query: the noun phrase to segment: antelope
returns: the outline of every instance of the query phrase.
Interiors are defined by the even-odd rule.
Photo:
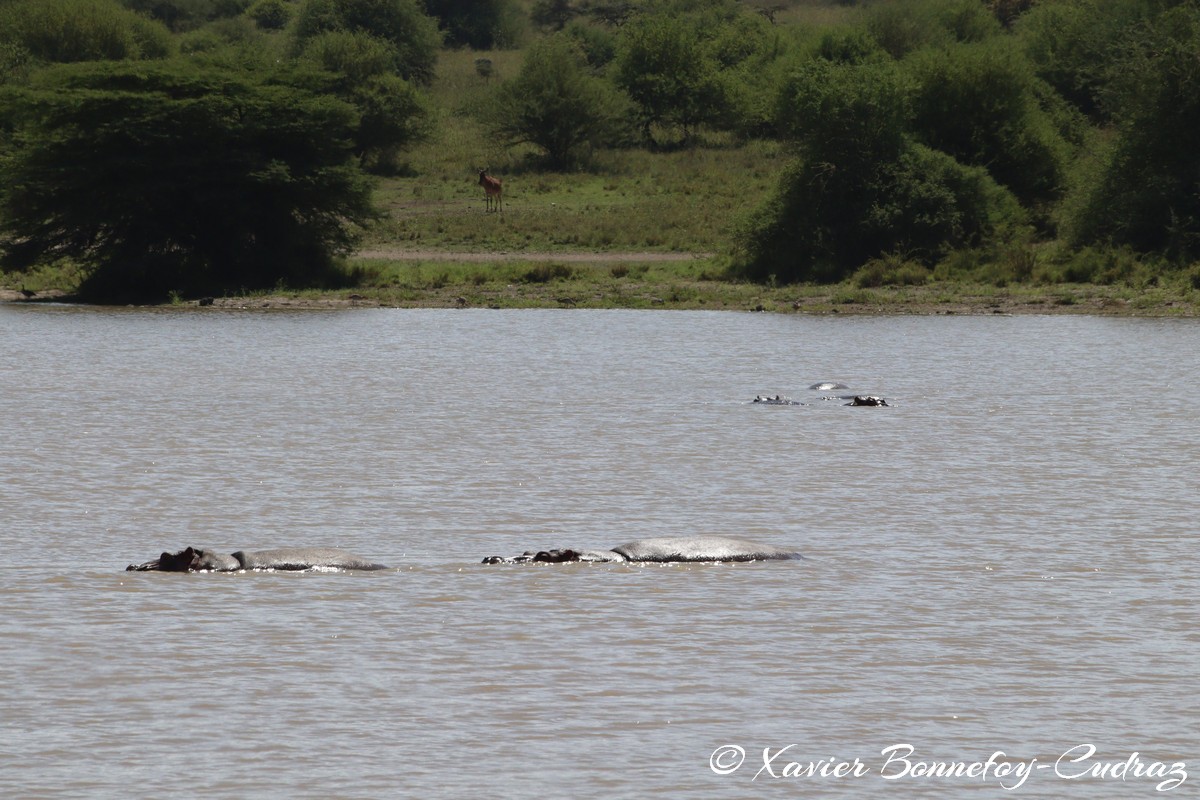
[[[502,182],[498,179],[487,175],[486,170],[480,170],[478,184],[483,187],[485,194],[485,212],[491,210],[493,197],[495,199],[496,207],[497,211],[502,212]]]

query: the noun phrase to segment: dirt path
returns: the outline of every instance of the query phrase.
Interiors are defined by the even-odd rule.
[[[500,251],[496,252],[460,252],[437,250],[412,250],[400,248],[370,248],[356,252],[353,257],[370,260],[413,261],[440,261],[482,263],[502,261],[547,261],[573,263],[634,263],[687,261],[709,257],[709,254],[673,252],[573,252],[569,253],[553,252]]]

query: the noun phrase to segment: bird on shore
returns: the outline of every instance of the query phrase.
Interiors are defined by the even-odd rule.
[[[25,299],[30,299],[36,296],[36,292],[32,290],[28,290],[23,284],[20,289],[20,293],[22,294]]]

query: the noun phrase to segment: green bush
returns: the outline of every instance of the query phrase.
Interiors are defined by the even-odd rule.
[[[1197,168],[1196,144],[1200,123],[1200,8],[1181,6],[1164,13],[1138,36],[1121,62],[1120,81],[1114,81],[1119,115],[1116,135],[1068,208],[1066,224],[1071,242],[1078,246],[1111,243],[1129,246],[1141,253],[1160,253],[1176,263],[1187,263],[1200,257],[1200,172]]]
[[[120,0],[124,6],[146,17],[159,21],[175,32],[184,32],[193,30],[211,21],[236,17],[246,11],[254,0]]]
[[[774,125],[779,136],[797,146],[802,156],[811,164],[829,164],[844,176],[849,172],[856,175],[872,170],[877,163],[894,161],[902,148],[911,117],[910,87],[905,77],[891,61],[859,64],[835,64],[821,59],[802,63],[785,78],[778,90],[775,102]]]
[[[423,0],[426,12],[438,20],[439,26],[444,33],[446,45],[453,47],[468,47],[478,50],[516,47],[524,34],[525,18],[524,13],[514,0]]]
[[[615,144],[624,137],[626,105],[605,81],[593,75],[571,38],[563,34],[556,34],[528,48],[519,75],[499,87],[490,100],[481,107],[480,116],[491,132],[509,145],[530,144],[540,149],[548,166],[559,168],[575,166],[585,159],[593,148]]]
[[[114,0],[16,0],[0,7],[0,42],[19,48],[38,61],[60,63],[100,60],[143,59],[160,59],[170,55],[172,48],[169,32],[162,26],[124,8]]]
[[[701,126],[727,119],[729,106],[727,87],[720,74],[719,62],[706,50],[697,28],[689,20],[665,15],[648,15],[629,22],[622,29],[620,49],[616,64],[615,80],[638,107],[644,138],[654,143],[653,126],[663,125],[681,129],[684,141]]]
[[[370,185],[353,160],[352,145],[357,113],[348,104],[289,85],[292,75],[237,72],[179,62],[101,62],[53,67],[37,73],[29,87],[0,92],[0,115],[16,125],[12,146],[0,166],[0,265],[21,270],[65,258],[78,262],[87,274],[81,292],[99,301],[162,301],[173,291],[195,295],[270,288],[282,283],[317,285],[333,276],[331,257],[350,248],[354,226],[373,218]]]
[[[259,0],[245,12],[261,28],[269,30],[281,30],[285,28],[291,16],[291,7],[283,0]]]
[[[302,52],[312,38],[324,33],[336,31],[367,34],[387,42],[392,49],[392,68],[399,76],[427,86],[432,80],[441,38],[436,21],[425,14],[416,0],[305,0],[298,13],[294,28],[296,53]]]
[[[1095,119],[1108,120],[1109,84],[1121,74],[1120,56],[1130,38],[1150,21],[1163,4],[1163,0],[1052,0],[1037,4],[1018,19],[1013,28],[1018,40],[1036,66],[1037,73],[1077,108]]]
[[[948,44],[955,42],[977,42],[998,35],[1002,29],[996,19],[979,0],[890,0],[868,6],[865,17],[866,29],[880,46],[895,58],[901,58],[914,51],[927,46]]]
[[[903,142],[894,160],[878,163],[874,168],[843,172],[828,163],[801,163],[786,170],[777,195],[751,217],[738,234],[738,270],[750,279],[783,282],[839,282],[871,258],[891,253],[930,266],[955,249],[977,247],[1011,236],[1024,222],[1024,214],[1013,196],[994,182],[982,168],[962,166],[951,157],[918,144]]]
[[[858,64],[887,57],[887,53],[867,31],[858,27],[848,27],[842,26],[824,31],[818,41],[815,53],[818,57],[835,63],[846,64]]]
[[[929,146],[952,155],[962,163],[986,167],[993,177],[1026,204],[1048,203],[1060,195],[1071,150],[1057,130],[1053,119],[1043,110],[1038,99],[1038,81],[1026,59],[1004,40],[996,39],[985,43],[924,50],[905,60],[904,66],[914,79],[913,124],[916,135]]]

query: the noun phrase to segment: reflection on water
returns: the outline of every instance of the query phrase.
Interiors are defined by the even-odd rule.
[[[1200,327],[1195,321],[1045,317],[812,318],[719,313],[412,311],[238,313],[0,307],[3,443],[0,453],[0,636],[0,795],[8,797],[162,798],[202,784],[204,797],[648,797],[698,798],[812,794],[848,798],[997,796],[1018,779],[897,776],[881,750],[907,742],[911,761],[985,761],[997,750],[1030,767],[1024,797],[1156,796],[1152,775],[1068,779],[1104,762],[1184,762],[1191,775],[1176,796],[1200,782],[1200,726],[1191,697],[1199,648],[1195,449],[1200,430],[1193,401]],[[640,536],[730,534],[802,549],[806,561],[739,565],[486,567],[482,556],[556,546],[608,547]],[[310,544],[341,546],[397,567],[381,574],[127,575],[122,567],[189,544],[229,550]],[[773,763],[862,760],[863,776],[771,778],[761,751],[791,747]],[[805,388],[827,378],[888,399],[893,408],[847,408]],[[710,760],[726,744],[745,750],[745,764],[729,774]],[[808,404],[775,408],[749,402],[758,394],[785,394]],[[1089,742],[1098,752],[1072,767],[1055,759]]]

